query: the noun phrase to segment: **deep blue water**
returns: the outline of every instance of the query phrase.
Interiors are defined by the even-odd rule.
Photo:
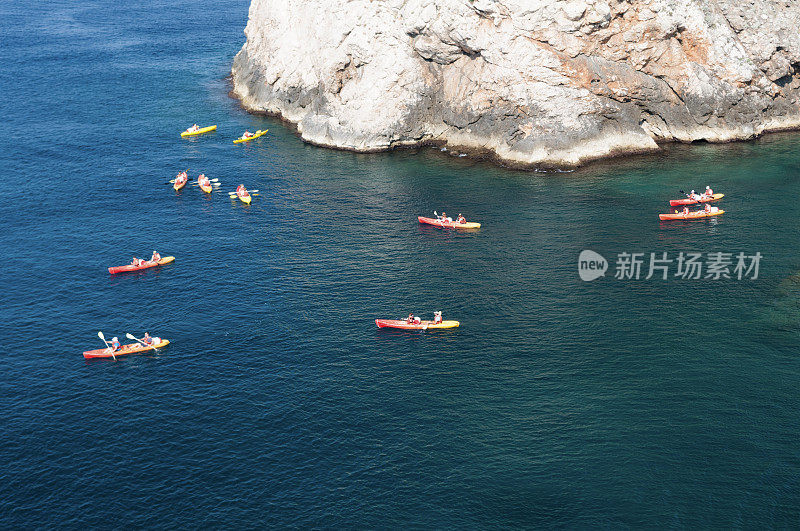
[[[0,141],[0,260],[2,367],[0,392],[0,527],[445,527],[797,527],[800,523],[800,362],[796,353],[800,329],[799,225],[800,135],[776,135],[742,144],[669,146],[662,154],[602,162],[571,173],[517,172],[428,150],[359,155],[306,146],[276,119],[248,115],[227,95],[230,61],[243,42],[247,0],[154,2],[62,1],[35,4],[13,0],[0,4],[0,99],[4,128]],[[614,280],[615,255],[622,252],[762,252],[758,280]],[[678,190],[709,185],[727,194],[722,217],[693,223],[659,224],[657,216]],[[98,330],[109,336],[148,331],[173,342],[157,354],[86,362],[80,352],[99,347]],[[438,310],[463,324],[453,331],[399,332],[377,330],[372,320]],[[485,224],[479,231],[460,234],[417,225],[415,217],[435,209],[464,214]],[[176,194],[167,181],[186,167],[222,181],[222,189],[207,197],[191,186]],[[612,262],[606,277],[587,284],[577,276],[577,255],[582,249],[595,249]],[[156,250],[177,260],[161,268],[111,277],[105,269]],[[262,190],[250,206],[230,201],[225,193],[240,183]],[[183,141],[177,133],[195,122],[220,126],[215,134]],[[247,146],[230,143],[241,131],[268,127],[269,135]]]

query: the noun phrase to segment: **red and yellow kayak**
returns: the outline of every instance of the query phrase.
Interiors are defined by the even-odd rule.
[[[82,352],[85,359],[95,358],[109,358],[149,351],[167,346],[170,342],[165,339],[154,337],[152,346],[145,346],[139,343],[135,343],[121,346],[119,350],[112,352],[111,348],[99,349]]]
[[[174,261],[175,257],[173,256],[166,256],[157,261],[143,261],[138,267],[130,264],[124,266],[110,267],[108,269],[109,273],[113,274],[125,272],[136,271],[166,264]]]
[[[438,219],[419,216],[418,220],[420,223],[432,225],[443,228],[475,229],[480,228],[481,224],[480,223],[472,222],[459,223],[455,221],[450,222],[442,221]]]
[[[718,210],[710,212],[706,212],[703,210],[690,212],[687,215],[677,211],[673,214],[659,214],[659,220],[690,220],[699,219],[721,215],[726,211],[722,210]]]
[[[200,177],[199,175],[198,180],[198,185],[203,192],[207,193],[211,193],[213,189],[211,182],[204,176]]]
[[[242,190],[237,190],[236,194],[239,199],[246,204],[250,204],[252,199],[252,197],[246,189]]]
[[[204,127],[195,131],[191,131],[187,130],[181,133],[181,137],[189,137],[198,135],[213,131],[217,129],[217,125],[210,126]]]
[[[689,198],[677,200],[669,200],[670,206],[676,206],[691,205],[701,203],[706,203],[715,201],[720,199],[725,196],[719,192],[718,194],[714,194],[710,197],[702,198],[698,200],[690,199]]]
[[[181,189],[186,185],[188,181],[188,177],[184,174],[179,174],[179,176],[176,176],[173,187],[175,191],[177,191]]]
[[[419,323],[410,323],[406,320],[375,319],[376,325],[380,328],[392,328],[410,330],[435,329],[455,328],[460,325],[459,321],[450,320],[446,320],[436,324],[432,321],[422,321]]]

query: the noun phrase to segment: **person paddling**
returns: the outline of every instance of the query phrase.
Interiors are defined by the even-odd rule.
[[[688,206],[684,206],[683,212],[682,212],[684,216],[690,215],[689,214],[689,210]]]
[[[147,345],[150,346],[154,344],[153,338],[150,336],[148,332],[146,332],[143,337],[142,342]]]
[[[152,262],[156,262],[160,260],[161,258],[160,254],[156,251],[154,250],[150,261]]]
[[[457,217],[457,223],[461,224],[465,224],[466,222],[466,220],[464,216],[460,213],[459,213]]]
[[[237,195],[242,196],[248,195],[248,191],[247,190],[242,183],[237,187],[236,191]]]
[[[436,311],[434,312],[434,316],[433,323],[436,324],[440,324],[442,321],[442,311]]]
[[[132,260],[131,265],[138,267],[141,263],[142,261],[136,257],[134,256]]]
[[[121,348],[121,344],[118,338],[116,336],[112,338],[111,343],[111,348],[112,352],[116,352],[120,350]]]
[[[247,130],[243,133],[242,138],[249,138],[253,136],[253,133],[251,133]]]
[[[714,193],[712,189],[708,186],[707,185],[704,194],[706,196],[709,198],[713,197]]]
[[[209,180],[204,174],[200,174],[198,177],[198,184],[201,186],[206,186],[210,185],[210,181]]]

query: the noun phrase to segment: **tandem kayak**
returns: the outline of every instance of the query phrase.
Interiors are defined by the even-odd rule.
[[[189,137],[198,135],[213,131],[217,129],[217,125],[213,125],[211,126],[203,127],[196,131],[185,131],[181,133],[181,137]]]
[[[212,183],[204,175],[199,177],[198,178],[198,185],[203,192],[207,193],[211,193],[213,189]]]
[[[244,203],[249,205],[251,203],[252,197],[247,190],[239,191],[237,190],[236,194],[239,199]]]
[[[112,267],[108,268],[109,273],[113,274],[125,272],[136,271],[166,264],[174,261],[175,257],[173,256],[166,256],[155,262],[151,261],[143,261],[138,267],[130,264],[124,266]]]
[[[121,346],[119,350],[112,352],[111,348],[99,349],[87,351],[83,352],[83,356],[88,359],[93,358],[110,358],[125,355],[138,353],[153,350],[167,346],[170,342],[165,339],[155,337],[153,338],[154,344],[151,346],[145,346],[139,343],[135,343]]]
[[[438,329],[453,328],[457,327],[460,325],[459,321],[451,320],[446,320],[436,324],[432,321],[422,321],[419,323],[409,323],[405,320],[376,319],[375,322],[379,328],[392,328],[410,330]]]
[[[173,187],[175,191],[181,190],[187,183],[188,181],[188,176],[184,175],[181,176],[176,178],[174,182]]]
[[[722,210],[718,210],[710,212],[706,212],[702,210],[701,211],[691,212],[688,214],[679,213],[669,214],[659,214],[659,220],[689,220],[698,219],[716,216],[723,214],[726,211]]]
[[[699,200],[689,199],[689,198],[677,200],[669,200],[670,206],[676,206],[691,205],[701,203],[706,203],[715,201],[720,199],[725,196],[719,192],[718,194],[713,194],[711,197],[703,198]]]
[[[447,228],[474,229],[481,228],[481,223],[471,222],[459,223],[454,221],[450,222],[442,221],[438,219],[419,216],[418,219],[420,223],[433,225],[438,227]]]
[[[249,141],[253,140],[262,136],[268,132],[268,130],[259,130],[251,136],[246,138],[242,137],[239,138],[233,141],[233,143],[249,142]]]

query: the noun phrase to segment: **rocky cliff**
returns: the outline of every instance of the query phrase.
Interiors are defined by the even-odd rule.
[[[722,141],[751,138],[764,132],[800,127],[800,2],[788,0],[252,0],[246,32],[246,42],[232,63],[234,93],[248,109],[277,115],[296,124],[302,139],[315,144],[359,151],[374,151],[433,142],[492,155],[508,163],[524,166],[572,165],[613,154],[658,149],[657,141]]]

